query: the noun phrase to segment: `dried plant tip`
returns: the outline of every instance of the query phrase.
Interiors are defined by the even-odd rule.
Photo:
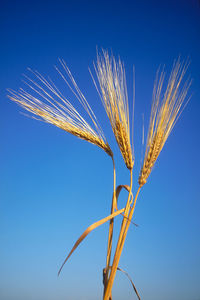
[[[109,58],[108,52],[103,51],[103,56],[97,55],[97,66],[95,66],[95,69],[101,90],[101,96],[99,92],[99,94],[109,119],[117,142],[126,165],[128,169],[132,169],[134,162],[130,139],[129,112],[127,90],[126,85],[125,70],[119,58],[118,64],[113,57]]]
[[[47,80],[37,72],[31,71],[35,78],[34,80],[26,76],[25,84],[30,88],[31,94],[22,89],[17,92],[9,90],[8,98],[17,103],[26,110],[39,117],[39,119],[52,124],[78,137],[102,148],[108,155],[113,156],[112,152],[106,140],[99,124],[91,108],[76,83],[64,61],[60,60],[62,71],[56,68],[61,77],[69,87],[86,111],[93,123],[95,129],[93,129],[64,96],[51,80]],[[71,81],[72,87],[67,80],[66,73]]]
[[[145,156],[139,178],[139,185],[142,186],[145,184],[158,157],[168,137],[179,117],[183,109],[187,103],[183,106],[189,88],[191,84],[191,80],[186,80],[186,82],[181,86],[182,81],[188,67],[188,61],[184,64],[180,64],[180,58],[174,64],[168,83],[167,87],[162,100],[161,99],[161,95],[163,84],[164,78],[164,74],[162,71],[159,80],[158,77],[158,71],[154,86],[152,107],[151,110],[150,122],[149,126]]]

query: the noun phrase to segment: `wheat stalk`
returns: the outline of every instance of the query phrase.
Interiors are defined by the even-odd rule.
[[[132,176],[134,161],[133,151],[130,140],[129,115],[128,100],[125,75],[125,71],[120,59],[117,63],[113,57],[110,58],[107,52],[103,50],[103,56],[97,55],[97,64],[95,68],[101,90],[101,99],[110,121],[117,142],[126,165],[130,172],[130,185],[119,185],[116,189],[116,177],[115,164],[113,154],[107,142],[95,115],[84,96],[78,87],[70,71],[63,60],[59,60],[63,69],[56,68],[61,77],[71,90],[84,108],[93,123],[93,128],[88,123],[78,112],[55,85],[52,80],[46,80],[40,73],[31,71],[36,81],[27,76],[25,82],[31,91],[31,93],[21,89],[17,92],[9,89],[9,98],[34,115],[38,116],[40,120],[50,123],[66,131],[103,149],[112,158],[113,164],[113,197],[110,215],[89,226],[83,233],[76,242],[60,268],[59,273],[64,265],[71,255],[90,232],[110,220],[106,267],[104,270],[104,300],[112,300],[112,288],[117,270],[121,270],[118,266],[121,255],[127,234],[133,215],[139,193],[142,187],[146,182],[157,159],[166,141],[181,113],[187,103],[186,98],[188,90],[191,84],[191,80],[187,79],[183,85],[182,82],[188,67],[188,60],[184,64],[180,62],[180,58],[174,63],[165,92],[162,92],[165,75],[163,70],[160,75],[158,70],[153,91],[153,99],[150,118],[145,155],[139,178],[139,187],[134,198],[132,192],[133,180]],[[111,256],[114,218],[120,214],[124,215],[123,218],[112,264],[110,266]],[[124,188],[129,192],[127,202],[125,208],[118,210],[117,202],[121,189]],[[131,279],[132,285],[139,300],[140,297]],[[71,85],[68,81],[67,78],[71,80]]]
[[[110,58],[107,51],[103,51],[103,55],[101,56],[97,53],[97,66],[94,65],[101,91],[101,94],[98,89],[95,81],[93,77],[92,77],[100,97],[110,121],[111,125],[113,131],[118,145],[124,160],[127,167],[131,172],[132,177],[132,169],[134,164],[133,151],[131,146],[130,137],[129,114],[129,109],[125,74],[125,70],[119,58],[118,64],[115,60],[113,56]],[[104,298],[107,292],[107,283],[108,285],[110,280],[109,271],[112,275],[113,271],[113,266],[110,267],[111,253],[112,246],[113,226],[113,220],[111,220],[109,229],[109,233],[107,255],[106,265],[104,277]],[[113,195],[113,202],[112,200],[111,214],[114,210],[114,203],[116,195],[114,190]],[[126,208],[122,224],[124,224],[127,217],[128,210]],[[132,193],[130,188],[127,204],[128,203]],[[109,294],[109,300],[113,299],[112,298],[110,289]],[[117,269],[116,267],[114,273]]]
[[[139,181],[139,185],[142,186],[145,184],[158,157],[167,139],[180,115],[184,107],[183,104],[187,94],[189,88],[191,84],[191,80],[187,79],[185,83],[181,88],[181,84],[188,67],[188,62],[180,64],[180,58],[174,62],[173,68],[171,72],[166,90],[162,97],[162,91],[165,74],[162,70],[161,74],[159,79],[159,72],[157,72],[156,80],[154,86],[153,94],[153,98],[148,134],[147,139],[147,143],[143,165],[140,172]]]
[[[117,142],[126,165],[128,169],[132,169],[134,164],[133,153],[130,140],[129,111],[128,104],[128,100],[126,84],[125,71],[123,65],[119,59],[118,64],[113,57],[110,58],[107,52],[103,50],[103,55],[101,56],[97,54],[97,64],[95,68],[101,91],[101,96],[99,92],[99,94],[107,114],[110,120],[111,125]]]
[[[129,191],[129,194],[123,218],[121,229],[112,265],[110,268],[111,249],[112,245],[113,223],[110,223],[108,248],[107,257],[107,263],[105,271],[104,292],[104,299],[112,299],[111,292],[112,286],[117,269],[119,260],[121,254],[118,253],[125,226],[127,220],[131,202],[132,186],[132,171],[134,163],[133,152],[131,145],[130,138],[129,113],[129,109],[125,75],[125,71],[120,59],[116,62],[113,56],[110,58],[107,52],[103,50],[103,56],[97,55],[97,64],[95,68],[101,91],[101,95],[98,89],[94,80],[94,82],[108,116],[118,145],[126,165],[130,171],[131,179],[131,183]],[[113,193],[113,200],[115,196]],[[114,209],[113,205],[111,211]]]
[[[36,71],[34,72],[29,69],[34,76],[34,80],[27,76],[25,76],[26,80],[25,83],[30,89],[31,93],[30,93],[21,88],[18,92],[11,90],[9,90],[8,98],[17,103],[26,110],[39,117],[39,119],[52,124],[78,137],[102,148],[108,155],[113,156],[112,152],[109,146],[94,114],[86,99],[78,87],[71,73],[63,60],[60,60],[62,71],[56,67],[57,71],[67,84],[85,109],[93,123],[95,129],[91,127],[66,98],[50,79],[46,80],[43,76]],[[66,73],[72,82],[73,88],[68,82],[65,75]]]

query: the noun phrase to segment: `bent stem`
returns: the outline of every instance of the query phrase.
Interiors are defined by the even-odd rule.
[[[132,168],[130,171],[130,188],[128,198],[125,209],[124,213],[124,217],[122,223],[120,232],[117,245],[116,248],[115,255],[113,261],[112,267],[111,268],[110,277],[109,277],[103,299],[105,300],[109,300],[109,298],[111,294],[113,284],[117,269],[119,261],[121,255],[122,249],[121,245],[124,243],[125,239],[124,235],[127,223],[127,222],[130,223],[129,219],[128,221],[129,216],[131,201],[130,201],[132,190]]]
[[[112,219],[110,220],[109,231],[108,239],[107,254],[106,263],[106,267],[104,270],[103,275],[104,293],[105,295],[106,286],[107,288],[108,278],[110,267],[111,253],[112,247],[113,231],[114,223],[114,219]],[[116,201],[116,177],[115,164],[113,156],[112,155],[113,167],[113,193],[111,209],[111,214],[115,213],[114,212]],[[112,300],[112,295],[110,295],[109,300]]]

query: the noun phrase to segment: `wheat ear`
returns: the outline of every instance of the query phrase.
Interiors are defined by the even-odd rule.
[[[133,153],[130,140],[129,112],[127,91],[126,82],[125,71],[123,65],[119,59],[118,64],[115,60],[113,56],[110,58],[107,52],[103,50],[103,55],[101,56],[97,54],[97,64],[95,68],[101,91],[100,96],[105,109],[110,121],[114,134],[127,168],[131,170],[133,167],[134,162]]]
[[[93,112],[86,99],[78,87],[71,73],[63,60],[59,60],[63,69],[56,68],[61,77],[67,84],[86,111],[92,121],[94,128],[92,128],[60,91],[51,79],[47,80],[40,74],[36,71],[34,72],[29,70],[34,77],[34,81],[31,77],[25,76],[26,80],[25,83],[30,90],[30,93],[21,88],[18,92],[11,90],[9,90],[8,98],[17,103],[26,110],[39,117],[39,119],[52,124],[80,138],[100,147],[108,154],[112,157],[113,155],[99,124]],[[67,80],[66,73],[71,81],[72,87]]]
[[[180,58],[176,61],[175,61],[171,72],[166,90],[163,96],[162,95],[163,82],[165,76],[163,71],[159,78],[159,72],[157,72],[156,80],[154,86],[153,94],[153,98],[147,141],[145,155],[142,168],[140,172],[139,181],[139,185],[142,186],[145,184],[158,157],[167,139],[179,117],[183,109],[188,101],[185,102],[188,90],[191,84],[191,80],[187,79],[183,85],[182,83],[183,79],[188,67],[188,60],[184,64],[180,62]]]

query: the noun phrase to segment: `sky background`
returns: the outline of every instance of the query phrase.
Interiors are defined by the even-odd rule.
[[[131,110],[133,95],[133,64],[135,68],[135,78],[136,92],[134,130],[134,141],[135,163],[133,175],[135,192],[142,159],[142,118],[144,113],[144,128],[147,133],[154,79],[159,66],[163,64],[168,75],[174,61],[180,54],[182,59],[189,57],[191,62],[188,72],[193,81],[189,94],[192,98],[175,127],[158,159],[146,185],[142,189],[137,203],[134,220],[140,227],[130,226],[126,242],[119,265],[131,276],[143,300],[200,300],[200,233],[199,150],[200,70],[200,4],[198,0],[130,1],[0,1],[0,109],[1,113],[0,126],[0,300],[102,300],[102,270],[105,264],[108,225],[106,224],[92,232],[73,255],[57,279],[57,271],[76,240],[89,225],[109,214],[112,194],[112,161],[102,150],[51,125],[29,119],[20,113],[22,109],[6,97],[6,88],[17,89],[23,87],[22,74],[30,67],[45,75],[57,80],[58,76],[54,68],[59,57],[65,60],[94,111],[113,150],[116,159],[117,177],[117,184],[129,184],[129,174],[121,157],[111,130],[110,125],[88,71],[88,66],[94,71],[92,62],[96,60],[96,49],[108,49],[116,57],[120,56],[125,65],[130,106]],[[118,273],[113,287],[113,300],[136,299],[130,283],[123,274]],[[76,107],[77,101],[66,87],[62,88]],[[119,206],[124,207],[127,195],[124,191],[120,196]],[[121,216],[116,219],[116,237],[121,221]]]

